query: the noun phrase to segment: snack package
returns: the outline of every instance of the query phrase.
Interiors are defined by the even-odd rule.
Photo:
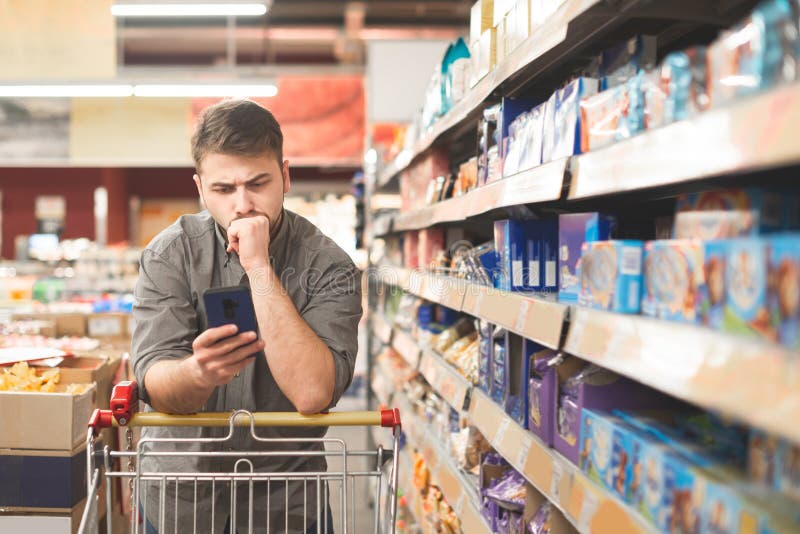
[[[578,301],[580,305],[599,309],[624,313],[638,313],[640,309],[642,278],[642,242],[629,240],[619,241],[607,241],[587,242],[582,245],[581,271],[581,287]]]
[[[581,134],[581,152],[584,153],[611,145],[618,140],[630,137],[626,118],[629,112],[629,99],[626,87],[621,86],[610,89],[593,96],[582,99],[580,106],[582,127]]]
[[[671,71],[666,65],[662,65],[654,70],[646,72],[643,76],[642,81],[642,88],[644,100],[644,107],[645,129],[649,130],[660,127],[668,123],[665,117],[665,108],[670,88],[670,83]]]
[[[688,237],[706,239],[719,239],[752,236],[762,233],[776,232],[792,227],[789,212],[792,207],[789,197],[784,191],[755,188],[736,188],[679,195],[676,202],[676,225],[682,212],[733,212],[737,215],[725,217],[715,213],[704,213],[696,230],[701,230],[702,234],[690,234],[696,229],[691,226],[679,233],[676,226],[676,238]]]
[[[704,282],[703,260],[704,244],[698,240],[660,240],[644,243],[644,288],[642,296],[641,311],[643,315],[682,322],[695,323],[700,321],[700,292]]]
[[[673,233],[674,239],[698,239],[707,241],[719,239],[728,239],[742,237],[755,236],[757,232],[758,213],[754,211],[743,210],[727,211],[717,210],[719,211],[688,211],[680,212],[675,215]]]
[[[738,239],[729,241],[726,245],[725,288],[725,312],[722,326],[724,331],[742,334],[752,337],[774,338],[774,331],[771,327],[769,313],[767,309],[767,259],[769,251],[767,241],[760,239]]]
[[[582,98],[596,95],[599,89],[599,80],[581,77],[574,80],[556,92],[554,120],[554,133],[552,150],[550,152],[550,159],[554,160],[574,155],[581,153],[581,133],[583,126],[581,120],[580,105]]]
[[[769,239],[768,292],[768,305],[772,325],[776,333],[778,341],[789,349],[800,351],[800,234],[786,235]]]
[[[636,76],[640,71],[651,68],[655,65],[657,49],[657,36],[638,35],[626,41],[610,48],[601,53],[600,60],[601,89],[605,90],[624,85],[632,78]]]
[[[493,344],[494,342],[492,357],[492,376],[491,397],[498,405],[502,405],[505,394],[505,384],[506,380],[505,375],[507,371],[507,359],[505,337],[505,330],[498,329],[493,336]]]
[[[527,525],[528,531],[532,534],[550,534],[551,530],[551,523],[552,505],[549,501],[545,500],[537,510]]]
[[[484,393],[491,394],[492,374],[492,355],[493,335],[492,337],[493,326],[481,320],[478,322],[479,342],[478,386]]]
[[[725,305],[727,296],[726,283],[727,241],[711,241],[704,244],[704,283],[700,290],[700,323],[716,330],[722,329],[725,315]]]
[[[610,239],[616,224],[614,217],[596,212],[587,213],[561,214],[558,220],[558,239],[559,243],[558,264],[559,290],[558,297],[560,302],[577,302],[580,288],[580,266],[581,252],[583,243]]]
[[[484,494],[489,498],[497,502],[502,508],[515,511],[522,511],[525,505],[526,491],[526,483],[525,478],[514,469],[509,469],[500,477],[494,480]]]

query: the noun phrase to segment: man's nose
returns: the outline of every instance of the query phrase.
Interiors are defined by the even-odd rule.
[[[236,189],[236,203],[235,208],[237,213],[242,214],[246,214],[252,212],[254,207],[250,194],[245,187],[241,187]]]

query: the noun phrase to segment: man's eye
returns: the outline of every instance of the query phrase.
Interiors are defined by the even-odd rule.
[[[257,182],[251,183],[250,186],[252,188],[259,188],[266,184],[266,181],[259,181]]]
[[[217,193],[226,194],[228,194],[232,192],[234,190],[231,188],[215,188],[213,191]]]

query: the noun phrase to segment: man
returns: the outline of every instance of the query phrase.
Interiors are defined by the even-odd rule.
[[[196,171],[194,182],[207,211],[182,217],[156,237],[143,252],[133,314],[136,325],[132,342],[134,369],[147,410],[175,413],[228,412],[232,410],[320,412],[334,406],[352,379],[357,348],[357,327],[362,312],[358,270],[346,254],[307,220],[282,208],[283,200],[290,187],[289,161],[283,160],[281,128],[271,113],[254,102],[234,99],[210,107],[203,113],[191,142]],[[321,450],[321,443],[297,440],[322,437],[326,429],[257,428],[259,437],[290,438],[286,444],[264,443],[251,438],[249,428],[236,428],[231,439],[223,440],[229,429],[171,428],[144,428],[142,438],[189,438],[179,446],[159,444],[146,449],[190,451],[198,456],[148,456],[140,463],[139,472],[231,472],[251,469],[224,455],[225,451]],[[147,530],[159,529],[163,518],[164,532],[228,530],[232,510],[229,484],[181,482],[176,500],[174,481],[164,486],[154,482],[139,492],[141,515],[147,517]],[[327,498],[317,498],[314,484],[275,482],[257,485],[251,497],[247,483],[236,486],[236,529],[247,532],[251,498],[256,531],[264,531],[268,521],[272,532],[317,532],[316,520],[326,521]],[[234,325],[207,329],[202,294],[207,288],[248,284],[252,295],[260,336],[253,332],[236,332]],[[262,472],[326,471],[323,456],[251,457],[254,470]]]

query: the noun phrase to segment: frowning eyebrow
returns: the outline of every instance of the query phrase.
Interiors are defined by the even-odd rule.
[[[244,185],[250,185],[260,180],[271,177],[271,172],[263,172],[249,179]],[[233,185],[231,182],[213,182],[209,187],[229,187]]]

